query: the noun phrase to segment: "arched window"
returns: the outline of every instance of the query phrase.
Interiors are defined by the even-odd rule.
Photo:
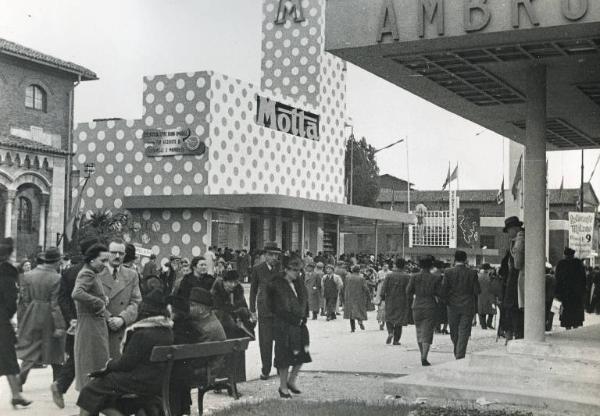
[[[28,108],[46,112],[46,92],[39,85],[33,84],[27,87],[26,89],[25,106]]]
[[[17,226],[18,230],[27,233],[32,233],[32,205],[30,200],[26,197],[21,196],[18,201],[19,203],[18,222]]]

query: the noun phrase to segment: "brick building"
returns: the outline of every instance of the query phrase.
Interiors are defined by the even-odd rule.
[[[505,216],[505,204],[497,202],[497,190],[462,190],[457,192],[460,203],[458,215],[460,219],[465,212],[470,214],[476,223],[477,239],[468,244],[459,238],[459,247],[467,252],[472,263],[485,261],[498,264],[508,248],[508,241],[502,230]],[[553,265],[561,258],[564,248],[568,243],[568,212],[577,210],[580,189],[550,189],[549,194],[549,260]],[[378,251],[384,253],[403,253],[407,257],[413,257],[427,253],[443,259],[451,260],[454,250],[447,247],[417,246],[410,247],[408,227],[396,226],[388,226],[378,229]],[[449,191],[425,191],[413,190],[410,196],[411,210],[414,211],[417,205],[422,204],[430,211],[447,211],[449,206]],[[407,212],[407,191],[387,188],[384,183],[399,183],[388,178],[382,185],[377,201],[379,208],[403,212]],[[357,235],[345,235],[344,251],[349,252],[373,252],[375,245],[373,228],[357,227],[354,231]],[[591,185],[587,182],[584,186],[584,211],[595,212],[599,204],[598,198]],[[506,190],[503,198],[512,198],[510,190]],[[404,185],[406,190],[406,182],[399,179]],[[458,232],[460,236],[461,229],[459,223]]]
[[[18,258],[31,256],[39,250],[39,246],[55,245],[59,234],[63,232],[66,206],[70,196],[65,190],[70,188],[69,166],[71,166],[71,154],[73,115],[73,99],[74,89],[79,82],[97,79],[96,74],[85,68],[36,51],[0,38],[0,235],[11,236],[15,239]]]

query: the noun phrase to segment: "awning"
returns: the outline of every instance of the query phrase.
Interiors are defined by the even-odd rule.
[[[289,196],[266,194],[228,194],[226,195],[218,195],[132,196],[124,197],[124,205],[126,209],[182,209],[191,208],[214,209],[244,212],[268,214],[295,215],[303,213],[320,216],[331,216],[370,221],[377,221],[382,223],[406,223],[411,224],[416,223],[416,216],[412,214],[367,207],[314,200]]]

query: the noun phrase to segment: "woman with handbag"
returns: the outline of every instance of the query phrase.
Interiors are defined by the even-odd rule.
[[[308,350],[309,342],[309,335],[306,323],[308,312],[307,292],[304,284],[299,277],[304,265],[302,259],[296,256],[284,257],[284,272],[277,275],[269,285],[267,291],[267,303],[273,315],[273,336],[275,343],[275,350],[274,366],[278,369],[280,381],[278,392],[281,398],[288,399],[292,397],[290,393],[300,394],[296,384],[297,377],[302,365],[312,361]]]
[[[412,306],[413,316],[416,328],[418,345],[421,353],[421,362],[423,366],[428,366],[432,365],[428,361],[428,353],[433,340],[433,334],[437,323],[436,318],[437,301],[436,297],[440,297],[442,290],[442,281],[441,276],[431,273],[434,263],[434,257],[429,255],[419,258],[419,266],[421,270],[418,274],[412,275],[406,290],[410,301],[412,299]]]

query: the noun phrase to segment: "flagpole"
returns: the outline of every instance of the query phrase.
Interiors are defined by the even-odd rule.
[[[584,212],[584,149],[581,149],[581,173],[580,194],[580,212]]]

